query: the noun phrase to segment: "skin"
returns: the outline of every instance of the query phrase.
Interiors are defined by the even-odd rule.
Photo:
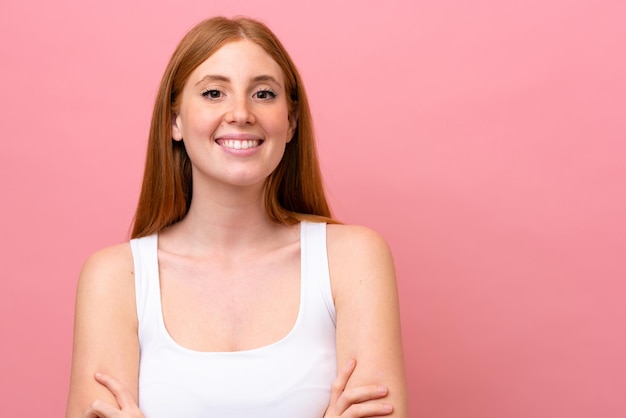
[[[193,198],[189,212],[183,220],[159,233],[159,262],[164,320],[169,333],[178,344],[197,351],[236,351],[261,347],[283,338],[293,327],[299,307],[299,227],[275,224],[267,218],[263,200],[263,184],[280,160],[296,126],[297,116],[289,114],[281,68],[257,44],[244,40],[226,44],[196,69],[186,82],[180,107],[173,116],[173,140],[184,141],[192,162]],[[384,416],[407,417],[406,392],[401,346],[395,275],[389,249],[381,237],[369,229],[344,225],[328,225],[327,240],[331,283],[337,314],[337,350],[339,373],[331,389],[331,399],[324,418]],[[142,417],[137,405],[139,352],[132,255],[128,243],[105,249],[91,256],[81,272],[77,293],[72,370],[67,417]],[[261,141],[253,151],[235,152],[224,147],[223,138],[241,135]]]

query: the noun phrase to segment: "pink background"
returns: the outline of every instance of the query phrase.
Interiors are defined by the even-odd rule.
[[[490,0],[388,1],[191,1],[171,0],[45,1],[3,0],[0,5],[1,109],[3,135],[0,168],[1,207],[0,322],[2,355],[0,359],[0,415],[16,417],[59,416],[63,414],[69,374],[74,293],[78,273],[85,256],[101,247],[126,240],[139,188],[151,107],[158,81],[175,44],[192,25],[207,16],[245,14],[265,20],[283,40],[303,74],[312,102],[324,172],[335,213],[345,222],[367,224],[385,235],[396,255],[411,406],[413,417],[626,417],[626,2],[619,0],[536,0],[513,2]]]

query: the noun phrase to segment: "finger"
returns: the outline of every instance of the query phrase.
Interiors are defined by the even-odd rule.
[[[387,387],[380,385],[368,385],[366,386],[362,386],[345,390],[335,404],[335,412],[341,414],[348,410],[353,406],[365,402],[382,398],[388,395],[388,391]],[[361,414],[356,416],[362,416]]]
[[[115,397],[119,405],[122,410],[132,408],[136,408],[137,406],[136,402],[133,396],[126,386],[124,385],[118,380],[111,376],[107,374],[101,373],[95,373],[94,378],[100,383],[106,387]]]
[[[83,414],[82,418],[114,418],[120,416],[121,411],[107,403],[99,400],[95,400],[92,404]]]
[[[343,418],[356,418],[375,417],[388,415],[392,413],[393,409],[392,405],[384,403],[364,403],[359,404],[354,404],[349,407],[341,416]]]
[[[332,384],[331,389],[330,407],[332,408],[342,394],[345,388],[350,377],[355,369],[356,365],[356,360],[352,359],[345,363],[344,367],[339,371],[338,375]]]

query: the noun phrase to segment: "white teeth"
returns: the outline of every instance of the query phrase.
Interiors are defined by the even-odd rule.
[[[242,149],[246,149],[258,146],[260,141],[258,140],[241,140],[243,141],[235,140],[224,140],[221,145],[224,147],[232,149],[238,149],[236,150]]]

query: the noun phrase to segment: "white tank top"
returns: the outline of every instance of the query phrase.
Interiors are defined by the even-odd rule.
[[[326,224],[301,222],[301,283],[299,312],[294,326],[286,336],[275,343],[255,349],[233,352],[200,352],[185,348],[176,343],[168,333],[164,324],[161,302],[156,235],[130,240],[134,259],[137,311],[139,323],[138,335],[140,344],[139,405],[146,418],[194,418],[198,417],[219,418],[322,418],[329,401],[331,385],[336,375],[335,312],[331,291],[326,246]]]

